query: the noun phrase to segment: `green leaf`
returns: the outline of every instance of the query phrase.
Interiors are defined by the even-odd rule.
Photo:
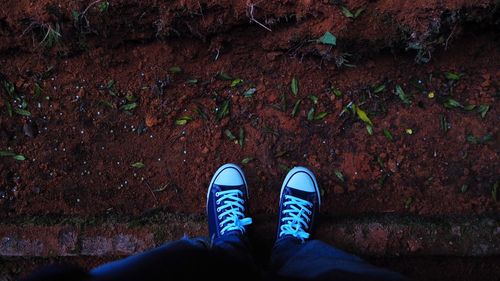
[[[115,108],[115,105],[110,102],[106,100],[100,100],[99,102],[103,105],[110,108]]]
[[[396,88],[396,92],[398,96],[403,103],[407,105],[411,104],[411,102],[408,98],[403,90],[400,85],[397,85]]]
[[[478,141],[474,135],[470,134],[468,135],[467,135],[466,139],[469,143],[476,144],[478,143]]]
[[[145,167],[145,164],[141,162],[138,162],[131,164],[131,167],[135,168],[140,169]]]
[[[343,183],[345,182],[345,179],[343,173],[337,170],[334,171],[334,172],[337,178]]]
[[[385,84],[383,84],[376,86],[373,90],[373,92],[376,93],[374,94],[379,93],[385,90]]]
[[[414,198],[410,197],[405,201],[405,209],[409,209],[413,201],[413,199]]]
[[[98,8],[101,13],[107,12],[107,11],[109,7],[109,3],[108,1],[104,1],[104,2],[99,3]]]
[[[243,93],[243,96],[248,98],[251,97],[255,94],[256,90],[256,88],[251,88],[247,90]]]
[[[218,108],[217,106],[216,115],[216,120],[219,121],[221,120],[229,114],[229,110],[230,100],[225,100]]]
[[[237,139],[236,138],[232,132],[228,129],[227,128],[224,132],[226,136],[227,136],[229,140],[233,141]]]
[[[369,135],[373,135],[373,127],[371,125],[367,124],[366,123],[366,128]]]
[[[459,102],[451,98],[450,98],[444,102],[443,105],[447,108],[452,108],[463,107]]]
[[[243,83],[243,80],[241,79],[234,79],[231,84],[230,87],[234,88],[235,87],[236,87],[242,83]]]
[[[317,114],[314,118],[314,120],[321,120],[325,118],[329,113],[327,112],[321,112]]]
[[[468,190],[469,186],[467,184],[463,184],[460,190],[463,194],[464,193]]]
[[[445,115],[443,114],[441,114],[440,117],[440,126],[441,130],[445,133],[451,128],[451,124],[448,121]]]
[[[300,104],[302,100],[298,100],[295,104],[291,113],[291,116],[294,117],[297,115],[300,105]]]
[[[190,85],[194,85],[198,83],[198,79],[189,79],[185,82]]]
[[[336,45],[336,37],[334,35],[327,31],[328,32],[325,32],[323,36],[320,37],[317,41],[320,43],[328,45]]]
[[[485,135],[481,138],[480,143],[483,143],[494,140],[494,138],[493,134],[489,133]]]
[[[217,79],[225,81],[233,80],[233,78],[229,75],[228,74],[223,72],[219,72],[216,77]]]
[[[34,98],[38,98],[43,92],[43,90],[39,84],[37,83],[35,83],[34,88]]]
[[[313,121],[314,119],[314,115],[315,111],[314,107],[312,108],[308,111],[307,118],[308,121]]]
[[[387,129],[383,129],[383,133],[386,138],[390,141],[393,142],[394,140],[392,134]]]
[[[463,75],[464,74],[452,72],[447,72],[446,71],[445,76],[448,80],[452,80],[456,81],[460,79]]]
[[[8,94],[10,95],[14,95],[15,91],[15,85],[10,81],[4,81],[4,87]]]
[[[80,18],[80,13],[78,11],[74,10],[73,9],[72,14],[73,20],[76,22],[78,22]]]
[[[138,98],[134,96],[131,92],[128,92],[126,96],[125,97],[128,102],[133,102],[137,101]]]
[[[14,152],[8,151],[0,151],[0,157],[6,157],[15,156],[16,154]]]
[[[358,8],[354,14],[354,18],[356,19],[357,18],[362,14],[365,9],[364,7],[360,7],[362,8]]]
[[[26,160],[25,156],[21,155],[16,155],[12,157],[14,158],[12,159],[14,159],[18,161],[22,161]]]
[[[6,105],[7,111],[9,116],[12,117],[13,113],[13,111],[11,103],[8,101],[6,101]]]
[[[298,80],[294,77],[291,82],[291,90],[294,96],[296,97],[298,94],[299,88],[298,84]]]
[[[354,15],[352,13],[347,7],[343,6],[342,5],[341,10],[345,17],[346,16],[348,18],[354,18]]]
[[[113,89],[115,85],[116,82],[114,81],[116,80],[110,79],[107,84],[106,87],[108,89]]]
[[[498,188],[499,183],[498,181],[496,182],[495,183],[492,188],[492,192],[491,190],[492,197],[495,202],[497,202]]]
[[[251,157],[247,157],[245,158],[240,162],[243,164],[247,164],[253,160],[255,158]]]
[[[478,110],[478,114],[479,112],[481,116],[483,119],[489,110],[490,108],[490,106],[489,105],[483,104],[479,106],[477,112]]]
[[[243,128],[241,127],[240,126],[239,133],[239,138],[238,142],[241,148],[243,148],[245,141],[245,132]]]
[[[201,106],[197,106],[197,108],[195,109],[199,117],[205,120],[209,119],[208,118],[203,109]]]
[[[182,126],[187,124],[188,122],[192,120],[192,117],[188,116],[184,116],[180,118],[175,121],[176,125]]]
[[[20,115],[25,116],[31,116],[31,115],[30,111],[24,109],[18,108],[14,108],[14,112]]]
[[[476,108],[476,105],[470,104],[465,106],[464,105],[464,109],[468,111],[470,111]]]
[[[312,104],[317,104],[319,99],[318,98],[317,96],[311,95],[310,97],[309,95],[309,99],[314,103]]]
[[[367,115],[366,112],[361,109],[357,106],[353,104],[354,110],[355,108],[356,113],[359,118],[360,119],[366,124],[373,126],[373,124],[372,122]]]
[[[130,103],[122,105],[120,108],[121,109],[125,111],[128,111],[132,110],[138,106],[136,102],[132,102],[134,103]]]
[[[330,90],[336,97],[340,97],[342,96],[342,92],[337,88],[333,87],[332,86]]]
[[[182,72],[182,69],[178,66],[173,66],[169,68],[169,72],[174,73],[172,74],[177,74]]]

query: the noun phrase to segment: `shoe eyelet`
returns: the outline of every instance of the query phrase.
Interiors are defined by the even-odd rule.
[[[220,208],[215,209],[218,211],[216,212],[220,212]]]
[[[219,197],[219,192],[216,192],[215,195],[217,197]]]
[[[223,218],[220,216],[218,216],[218,219],[221,220]]]

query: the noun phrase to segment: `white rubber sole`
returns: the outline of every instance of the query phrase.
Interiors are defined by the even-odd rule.
[[[304,167],[298,166],[289,171],[283,182],[280,193],[280,202],[285,187],[288,182],[293,175],[298,172],[304,172],[309,175],[312,179],[314,184],[315,190],[318,196],[318,210],[320,209],[321,203],[321,196],[319,187],[317,183],[317,181],[313,173],[308,169]]]
[[[207,193],[206,200],[206,209],[208,212],[208,198],[212,187],[214,182],[217,177],[224,169],[229,168],[235,168],[242,176],[245,187],[247,199],[248,199],[248,187],[245,175],[240,167],[236,165],[231,163],[227,163],[227,164],[222,165],[215,173],[211,180]]]

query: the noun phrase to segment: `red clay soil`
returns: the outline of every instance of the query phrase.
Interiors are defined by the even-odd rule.
[[[0,159],[0,217],[49,214],[96,215],[111,213],[138,215],[156,208],[193,213],[204,213],[206,188],[214,171],[220,164],[252,158],[244,167],[250,187],[252,210],[257,213],[275,213],[281,182],[288,168],[306,164],[317,174],[324,198],[323,212],[332,215],[357,215],[367,213],[407,213],[426,215],[499,213],[500,207],[495,199],[500,167],[498,137],[500,55],[498,30],[489,18],[496,8],[493,1],[374,1],[270,1],[256,3],[254,14],[250,13],[251,2],[216,1],[179,1],[159,4],[154,1],[111,1],[107,9],[99,11],[99,3],[52,1],[2,1],[0,12],[0,77],[2,84],[13,82],[18,101],[3,86],[0,91],[0,150],[24,155],[27,160],[17,161],[7,156]],[[352,101],[366,112],[373,123],[373,135],[369,135],[364,123],[351,110],[341,113]],[[323,45],[315,41],[327,31],[337,36],[337,48]],[[7,106],[19,107],[24,99],[31,116],[9,115]],[[60,29],[61,37],[50,49],[46,36],[50,27]],[[342,15],[340,8],[343,4],[354,12],[363,6],[364,11],[354,20]],[[229,114],[218,121],[215,110],[229,100]],[[323,120],[308,121],[308,111],[329,113]],[[241,128],[244,133],[243,146],[228,138],[225,131],[230,130],[238,139]],[[405,105],[395,91],[398,84],[412,103]],[[217,78],[221,72],[244,81],[239,84]],[[299,86],[298,97],[291,94],[290,83],[295,76]],[[184,116],[192,118],[186,125],[177,125],[175,121]],[[292,117],[293,106],[302,99],[297,116]],[[355,67],[342,66],[342,57],[348,58]],[[250,88],[256,89],[252,98],[242,96]],[[444,107],[451,100],[461,103],[453,108]],[[122,105],[134,103],[138,106],[128,111]],[[374,88],[384,84],[385,90],[375,93]],[[489,109],[481,116],[477,109],[481,107]],[[340,97],[332,93],[333,87],[341,91]],[[477,105],[472,111],[462,108],[468,105]],[[393,140],[384,135],[384,130],[390,131]],[[142,168],[131,167],[138,162],[145,164]],[[271,33],[254,21],[271,28]],[[182,73],[171,69],[178,65]],[[427,64],[416,64],[430,58]]]

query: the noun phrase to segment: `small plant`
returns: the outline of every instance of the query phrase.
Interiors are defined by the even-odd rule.
[[[385,129],[383,129],[383,133],[384,135],[389,141],[393,142],[394,140],[393,136],[392,135],[389,130]]]
[[[130,113],[130,111],[131,111],[137,107],[139,105],[135,102],[131,102],[133,103],[127,103],[121,106],[120,109],[126,112]]]
[[[234,79],[231,83],[230,87],[233,88],[234,88],[242,84],[243,82],[243,80],[241,79]]]
[[[451,109],[452,108],[456,108],[458,107],[463,108],[464,106],[459,102],[451,98],[448,98],[443,104],[445,108]]]
[[[398,85],[395,87],[395,91],[398,96],[402,102],[406,105],[410,105],[411,103],[410,99],[408,98],[400,85]]]
[[[343,6],[341,8],[342,13],[343,13],[347,18],[354,19],[358,18],[363,12],[365,9],[364,7],[358,8],[353,14],[347,7]]]
[[[97,7],[98,7],[98,10],[102,13],[103,13],[107,12],[109,7],[109,3],[108,1],[104,1],[104,2],[99,3]]]
[[[385,89],[385,84],[380,84],[380,85],[373,87],[372,91],[373,91],[374,94],[376,94],[384,91]]]
[[[230,100],[224,100],[221,105],[217,107],[215,111],[216,115],[216,121],[220,121],[221,120],[229,114],[230,110]]]
[[[299,90],[298,80],[294,77],[292,80],[290,85],[292,93],[295,97],[297,97]]]
[[[336,176],[342,184],[343,182],[344,184],[345,180],[344,176],[342,172],[338,170],[335,170],[334,172]]]
[[[243,95],[244,97],[248,98],[253,97],[254,93],[255,95],[256,89],[257,88],[250,88],[244,92]]]
[[[131,167],[138,169],[141,169],[145,167],[145,164],[141,162],[136,162],[132,164],[131,163]]]
[[[184,116],[176,120],[175,123],[176,125],[183,126],[187,124],[188,122],[192,120],[192,117],[185,115],[187,116]]]
[[[182,69],[178,66],[173,66],[169,68],[169,72],[173,73],[174,74],[182,73]]]
[[[223,72],[219,72],[216,76],[217,79],[224,81],[229,81],[234,79],[228,74]]]
[[[254,160],[254,158],[252,157],[247,157],[243,159],[242,159],[241,163],[245,165]]]
[[[460,78],[464,75],[463,73],[447,72],[445,74],[446,79],[453,81],[457,81],[461,79]]]
[[[22,154],[17,154],[11,151],[0,151],[0,157],[12,157],[13,159],[18,161],[22,161],[26,160],[25,156],[21,155]]]
[[[466,139],[469,143],[474,144],[483,144],[489,141],[492,141],[494,138],[493,134],[489,133],[481,137],[476,137],[472,134],[467,135]]]

